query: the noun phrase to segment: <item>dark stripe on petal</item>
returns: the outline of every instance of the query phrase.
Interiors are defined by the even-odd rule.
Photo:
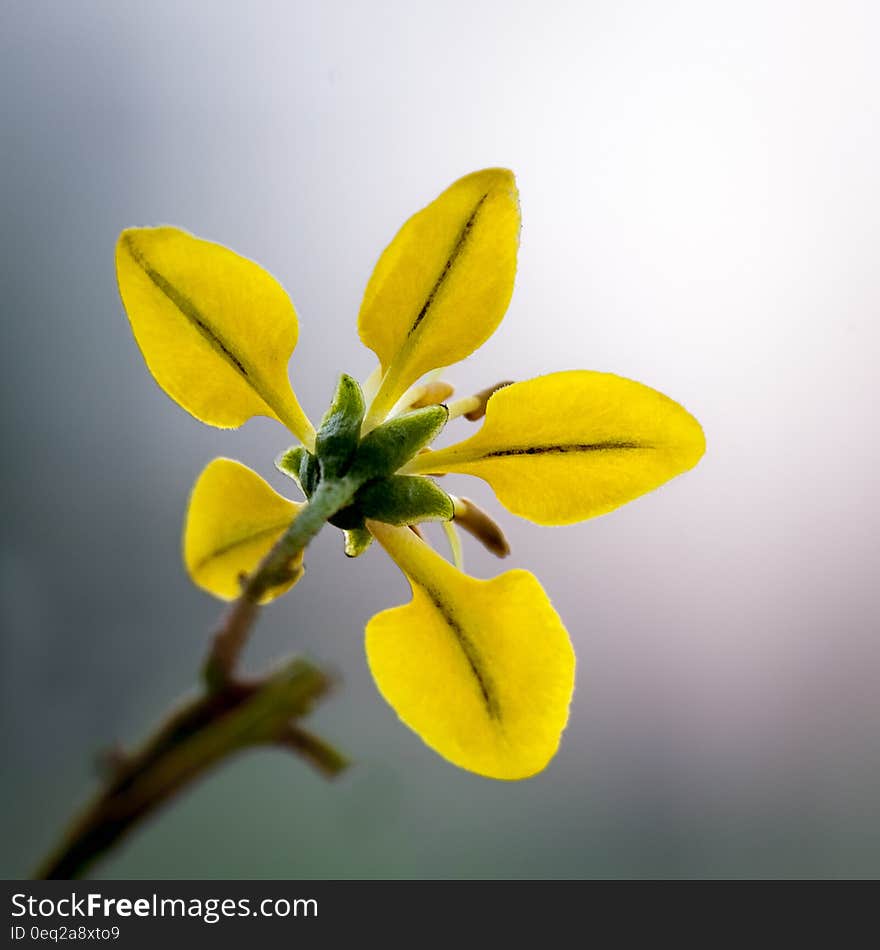
[[[124,235],[125,245],[132,258],[152,282],[174,305],[204,338],[214,348],[245,378],[250,378],[247,369],[210,325],[207,320],[194,303],[159,272],[155,270],[135,243],[131,235]]]
[[[520,456],[528,456],[550,454],[561,454],[645,449],[652,448],[648,444],[624,441],[607,441],[598,443],[563,444],[500,449],[485,454],[479,457],[484,459],[489,458]]]
[[[204,556],[193,566],[192,571],[197,572],[214,560],[232,551],[241,546],[281,532],[288,528],[295,518],[297,513],[293,513],[289,519],[276,525],[270,526],[238,539],[233,540],[214,549]]]
[[[489,196],[487,191],[479,200],[465,223],[447,260],[440,274],[408,332],[408,336],[412,335],[420,325],[426,316],[434,300],[442,285],[448,276],[455,262],[462,252],[474,226],[478,214],[485,200]]]
[[[443,598],[436,590],[420,585],[432,603],[453,632],[465,656],[477,682],[490,719],[501,720],[501,710],[490,680],[481,668],[481,659],[478,651],[465,631],[458,622]]]

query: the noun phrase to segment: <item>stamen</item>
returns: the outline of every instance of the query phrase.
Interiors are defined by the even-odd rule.
[[[445,403],[454,392],[454,388],[451,384],[439,380],[427,383],[417,388],[414,399],[408,407],[413,409],[418,408]]]
[[[477,421],[485,416],[487,404],[493,394],[504,387],[511,385],[513,381],[508,380],[496,384],[483,390],[472,396],[461,399],[449,404],[450,419],[463,416],[470,421]]]
[[[469,396],[457,400],[448,404],[449,414],[450,420],[463,416],[467,416],[479,408],[480,404],[479,400],[477,396]]]
[[[463,553],[460,536],[453,521],[442,522],[443,529],[447,537],[450,546],[453,562],[456,568],[460,571],[464,571],[463,560]]]
[[[509,544],[499,525],[483,510],[472,501],[468,499],[451,496],[454,508],[454,520],[456,524],[476,538],[488,550],[500,558],[506,557],[510,552]]]
[[[383,419],[389,419],[415,408],[422,408],[433,405],[438,405],[444,403],[444,398],[433,400],[421,401],[423,396],[432,390],[438,383],[442,369],[436,369],[427,374],[422,382],[411,385],[385,415]],[[384,420],[372,416],[372,405],[364,425],[363,434],[378,426]],[[452,387],[445,383],[440,385],[449,387],[449,392],[444,394],[446,399],[454,391]]]

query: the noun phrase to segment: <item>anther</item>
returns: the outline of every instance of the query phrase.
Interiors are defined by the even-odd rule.
[[[414,394],[415,398],[409,403],[412,409],[445,403],[454,392],[454,388],[451,384],[439,380],[427,383],[417,388]]]
[[[478,405],[471,411],[464,414],[466,419],[470,421],[477,421],[485,415],[488,402],[492,395],[499,390],[508,386],[514,382],[509,380],[500,382],[477,393],[474,397],[478,401]]]
[[[488,550],[500,558],[506,557],[510,552],[510,548],[506,538],[499,525],[484,511],[471,500],[452,496],[454,511],[454,523],[475,537]]]
[[[511,385],[513,381],[503,381],[485,389],[471,396],[462,398],[448,405],[450,413],[450,419],[457,418],[462,416],[470,421],[477,421],[485,416],[488,401],[495,392],[507,386]]]

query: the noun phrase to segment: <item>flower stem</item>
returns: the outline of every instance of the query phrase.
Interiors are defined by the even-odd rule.
[[[204,679],[210,689],[220,688],[231,676],[245,645],[258,610],[259,601],[267,590],[286,579],[289,566],[330,518],[351,501],[358,485],[345,479],[323,482],[310,500],[300,510],[288,529],[266,556],[258,568],[244,583],[241,596],[235,601],[221,621],[214,635],[211,648],[203,670]]]
[[[328,677],[303,660],[293,660],[259,683],[241,684],[201,696],[177,710],[133,756],[122,761],[108,785],[72,824],[58,847],[37,870],[36,877],[68,879],[79,876],[139,822],[219,762],[244,749],[264,744],[281,743],[289,746],[290,719],[303,715],[329,687]],[[345,765],[341,755],[331,758],[323,741],[315,740],[320,753],[309,747],[305,758],[320,765],[325,774],[335,774]]]
[[[358,483],[339,478],[322,484],[252,575],[244,582],[241,595],[228,611],[215,634],[203,672],[206,691],[171,714],[132,756],[115,756],[113,770],[104,787],[68,829],[61,842],[35,873],[39,878],[71,878],[79,876],[139,823],[212,767],[245,748],[270,744],[291,750],[330,778],[347,765],[343,756],[323,740],[303,730],[296,722],[331,686],[325,674],[303,660],[293,660],[258,681],[237,679],[236,669],[265,592],[288,576],[289,566],[331,516],[352,501]]]

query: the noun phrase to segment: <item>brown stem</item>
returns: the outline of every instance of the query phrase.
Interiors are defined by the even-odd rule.
[[[334,778],[348,766],[348,760],[334,748],[318,737],[306,730],[291,723],[277,740],[275,744],[289,749],[308,761],[327,778]]]
[[[191,701],[175,712],[133,756],[125,760],[108,785],[72,824],[57,849],[37,871],[36,877],[69,879],[80,875],[135,826],[219,762],[244,749],[269,743],[292,746],[287,737],[299,731],[290,721],[305,714],[330,686],[327,676],[303,660],[293,660],[260,682],[234,684]],[[311,737],[296,750],[328,775],[335,754],[338,772],[345,760],[322,741]]]
[[[173,713],[131,758],[115,754],[109,763],[111,772],[106,786],[69,828],[60,844],[35,875],[42,878],[69,878],[78,876],[141,821],[215,765],[244,748],[272,743],[292,750],[329,777],[345,768],[345,759],[327,743],[301,729],[293,720],[305,714],[313,702],[325,693],[329,684],[326,675],[302,660],[293,661],[261,681],[243,682],[234,673],[265,593],[302,570],[299,555],[330,517],[351,501],[357,486],[344,479],[324,484],[300,510],[289,528],[243,585],[241,597],[228,610],[215,633],[203,673],[208,691]]]
[[[231,605],[222,618],[213,635],[211,649],[206,659],[203,671],[203,677],[210,690],[222,689],[229,680],[245,645],[259,610],[259,596],[252,596],[248,589],[250,585],[246,583],[241,597]]]

